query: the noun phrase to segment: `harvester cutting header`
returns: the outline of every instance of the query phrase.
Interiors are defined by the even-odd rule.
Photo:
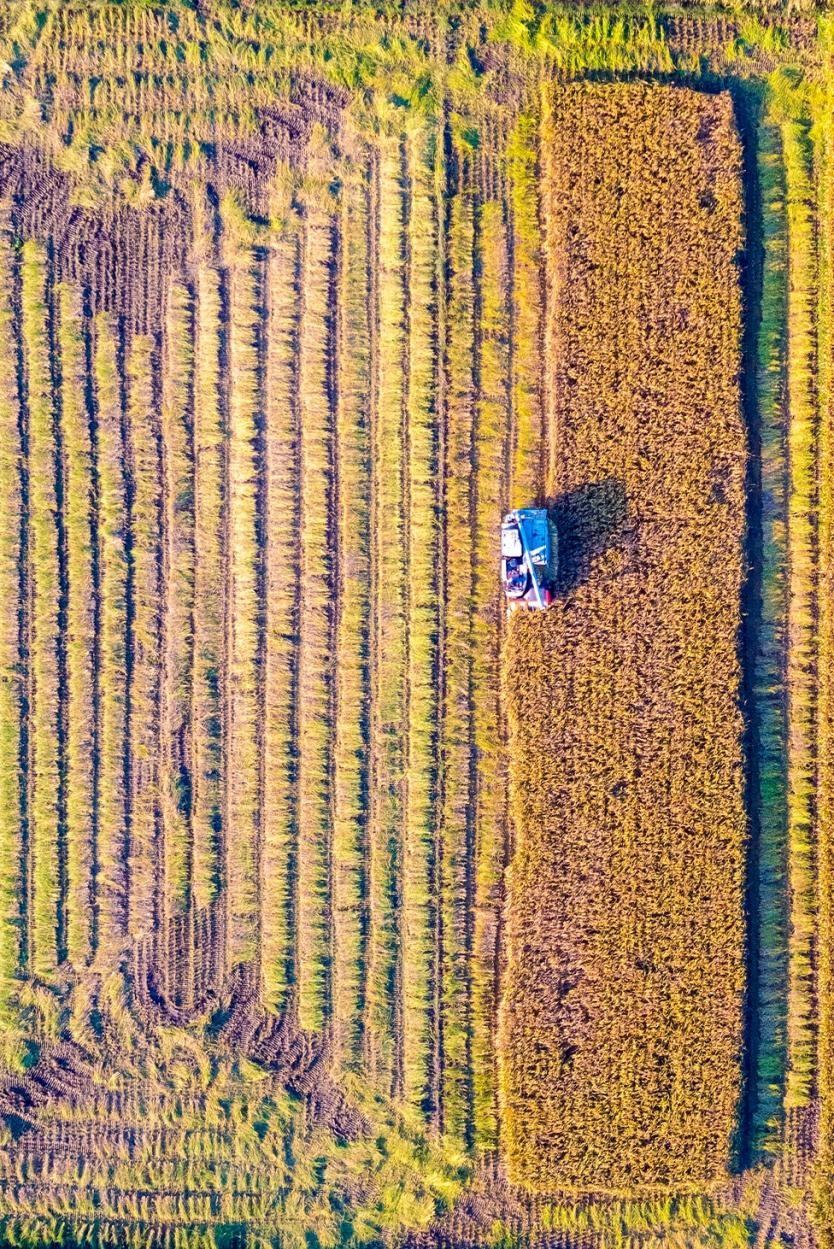
[[[543,611],[551,605],[558,563],[558,544],[556,526],[545,508],[525,508],[511,511],[503,519],[501,531],[501,576],[509,614],[520,608]]]

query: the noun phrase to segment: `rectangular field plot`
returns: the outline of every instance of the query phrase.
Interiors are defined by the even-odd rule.
[[[542,140],[548,256],[548,497],[554,501],[562,540],[558,595],[552,611],[514,616],[507,641],[504,676],[511,728],[511,781],[517,843],[509,883],[507,974],[501,1027],[502,1091],[510,1178],[543,1190],[697,1184],[721,1173],[730,1160],[739,1097],[744,981],[744,818],[738,643],[742,578],[746,441],[739,401],[740,290],[736,256],[741,246],[740,151],[729,98],[637,84],[617,88],[578,84],[554,90]]]
[[[0,502],[0,1244],[179,1249],[753,1249],[833,1249],[834,1019],[833,348],[834,29],[823,0],[661,5],[239,0],[6,0],[0,15]],[[548,501],[562,552],[553,610],[508,621],[499,565],[502,515]]]

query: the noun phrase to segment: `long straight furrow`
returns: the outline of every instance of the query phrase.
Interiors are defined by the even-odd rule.
[[[128,894],[128,734],[128,535],[126,461],[123,439],[117,344],[118,327],[113,318],[103,313],[96,316],[94,324],[94,378],[96,406],[99,495],[98,524],[100,608],[98,739],[99,743],[97,876],[98,954],[104,960],[112,959],[120,948],[127,930]]]
[[[59,839],[61,772],[59,661],[60,635],[59,609],[60,583],[57,479],[59,468],[50,358],[50,338],[47,302],[47,258],[45,250],[33,241],[23,245],[21,260],[21,326],[27,390],[29,450],[29,530],[30,660],[28,702],[31,710],[29,794],[31,914],[29,918],[32,970],[45,976],[57,966],[59,915],[62,903]]]
[[[93,831],[96,822],[95,799],[95,561],[94,460],[90,415],[87,404],[86,354],[80,293],[66,285],[59,292],[59,342],[61,381],[61,413],[65,490],[65,521],[68,583],[67,626],[67,736],[66,871],[67,955],[75,967],[83,967],[90,959],[94,947],[93,908]]]
[[[16,369],[7,366],[0,376],[0,497],[4,501],[0,518],[0,1028],[13,1021],[15,1012],[15,985],[22,966],[25,945],[21,933],[21,919],[25,917],[23,844],[24,776],[20,767],[22,720],[25,692],[21,650],[22,482],[21,412]],[[5,362],[13,362],[16,354],[14,320],[9,292],[13,289],[14,255],[6,226],[0,233],[0,351]]]
[[[178,281],[169,290],[165,332],[161,414],[163,476],[164,558],[162,688],[160,714],[160,795],[162,823],[164,876],[164,912],[166,920],[185,913],[190,903],[193,866],[192,815],[192,736],[191,731],[194,625],[194,456],[192,414],[194,375],[194,311],[190,291]],[[172,958],[166,959],[169,972],[173,975]]]
[[[507,785],[500,691],[500,640],[503,605],[495,567],[496,538],[507,493],[506,453],[510,431],[509,270],[507,227],[501,201],[491,200],[479,206],[476,265],[479,276],[479,369],[474,442],[476,504],[474,516],[474,590],[472,682],[473,727],[476,770],[472,971],[472,1003],[473,1130],[476,1144],[494,1149],[498,1138],[494,1029],[497,1009],[497,960],[507,829]]]
[[[161,691],[162,545],[163,520],[161,431],[157,403],[157,368],[153,341],[145,335],[132,339],[126,363],[128,422],[134,491],[132,512],[133,614],[131,640],[132,659],[131,684],[131,800],[132,818],[129,869],[130,888],[128,918],[129,935],[136,941],[154,931],[161,913],[161,816],[159,786],[159,735]]]
[[[446,595],[442,662],[444,677],[440,756],[443,776],[440,883],[441,895],[442,1124],[450,1135],[467,1139],[471,1129],[471,1010],[469,968],[471,945],[471,863],[474,834],[473,804],[472,630],[474,578],[473,493],[474,412],[476,395],[474,254],[475,250],[475,207],[464,167],[451,204],[448,245],[449,292],[446,361],[445,531]]]
[[[789,1109],[806,1104],[814,1088],[816,1073],[815,975],[816,849],[817,585],[818,563],[817,530],[817,458],[818,418],[816,384],[817,359],[814,314],[817,292],[817,266],[811,148],[806,132],[798,123],[788,122],[782,128],[785,165],[788,238],[787,370],[789,494],[788,499],[788,854],[790,898],[790,925],[788,943],[788,1069],[784,1104]]]
[[[299,333],[300,485],[301,505],[299,538],[301,606],[298,690],[298,1013],[302,1029],[321,1031],[329,1018],[331,993],[330,844],[331,803],[330,764],[332,745],[333,543],[332,524],[333,415],[331,375],[332,347],[331,287],[335,237],[333,221],[328,209],[313,203],[308,205],[303,236],[303,295]]]
[[[366,1046],[370,1069],[383,1086],[393,1087],[395,1076],[395,1027],[400,935],[398,930],[404,763],[402,730],[406,711],[405,541],[402,491],[403,473],[402,421],[405,383],[405,212],[402,152],[400,138],[385,138],[375,168],[376,291],[374,351],[375,380],[372,425],[373,452],[371,534],[373,561],[371,770],[369,824],[369,936]]]
[[[434,954],[434,972],[431,1003],[432,1029],[431,1111],[434,1126],[441,1130],[443,1125],[443,957],[443,911],[442,902],[444,771],[440,752],[442,727],[440,718],[445,701],[445,673],[442,660],[445,644],[448,571],[446,509],[447,490],[446,475],[448,432],[448,400],[449,382],[446,365],[449,329],[449,229],[454,172],[448,160],[451,147],[451,131],[446,114],[439,126],[435,151],[435,185],[438,204],[437,252],[435,262],[435,284],[437,307],[436,387],[437,421],[437,504],[438,576],[436,694],[438,729],[436,733],[437,774],[433,838]]]
[[[226,785],[229,826],[234,836],[226,839],[225,862],[228,920],[228,960],[231,965],[252,961],[258,948],[261,733],[260,698],[261,615],[260,606],[261,554],[258,512],[262,451],[260,430],[262,403],[260,380],[260,357],[263,268],[261,258],[245,245],[234,252],[230,262],[229,367],[234,383],[230,388],[228,462],[229,495],[227,652],[228,656]]]
[[[222,791],[221,674],[223,650],[225,470],[224,460],[225,430],[221,394],[222,340],[223,335],[220,276],[215,267],[201,266],[197,283],[197,314],[193,416],[194,479],[193,486],[194,530],[193,657],[191,723],[192,735],[191,810],[192,816],[192,888],[194,905],[205,908],[217,895],[220,887],[220,850],[222,834]]]
[[[264,750],[264,818],[261,866],[261,973],[266,1006],[278,1012],[284,1008],[295,977],[295,893],[298,850],[297,769],[297,708],[299,601],[298,519],[299,515],[299,457],[298,348],[300,239],[296,230],[289,228],[271,249],[268,262],[268,290],[269,330],[266,361],[265,512],[266,520]]]
[[[337,394],[336,430],[338,557],[339,581],[338,585],[335,678],[336,716],[333,767],[332,907],[333,915],[333,1043],[335,1060],[348,1068],[360,1065],[365,1021],[367,925],[367,809],[369,709],[370,513],[370,339],[371,325],[369,275],[370,190],[367,166],[358,162],[351,167],[343,191],[340,232],[338,361],[340,378]]]
[[[408,551],[407,783],[402,878],[403,1097],[416,1108],[431,1112],[435,981],[437,977],[435,938],[437,897],[435,844],[437,780],[437,658],[439,570],[437,406],[437,324],[436,265],[438,219],[434,184],[436,131],[429,126],[410,134],[408,151],[411,183],[411,211],[409,217],[409,311],[407,420],[408,424],[408,510],[406,524]]]

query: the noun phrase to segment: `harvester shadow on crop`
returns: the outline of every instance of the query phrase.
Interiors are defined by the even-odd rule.
[[[622,535],[627,514],[626,488],[620,478],[610,477],[597,482],[588,483],[548,501],[548,506],[557,528],[559,548],[559,555],[556,592],[563,594],[575,588],[588,576],[592,560],[603,553]]]

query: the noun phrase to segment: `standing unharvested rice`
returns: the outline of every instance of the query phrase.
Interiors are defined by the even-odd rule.
[[[508,954],[500,1037],[506,1152],[511,1178],[537,1189],[693,1185],[721,1173],[730,1162],[739,1096],[744,980],[743,879],[745,848],[738,643],[743,560],[745,441],[739,393],[741,199],[740,152],[729,98],[658,86],[578,84],[555,89],[548,100],[542,146],[548,257],[548,363],[549,497],[555,499],[562,553],[557,602],[547,614],[517,615],[510,626],[504,675],[511,725],[511,777],[516,846],[509,879]]]

